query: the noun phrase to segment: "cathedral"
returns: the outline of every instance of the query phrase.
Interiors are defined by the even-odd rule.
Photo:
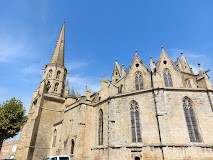
[[[155,62],[150,56],[150,62],[149,67],[141,60],[136,51],[130,66],[127,68],[120,64],[116,61],[112,72],[111,81],[102,77],[100,90],[92,94],[90,89],[86,87],[84,95],[76,94],[73,89],[69,90],[69,85],[66,81],[67,71],[64,62],[65,24],[64,22],[51,60],[45,67],[42,79],[38,87],[33,94],[28,116],[28,120],[22,131],[15,157],[18,160],[41,160],[48,156],[57,155],[70,155],[73,160],[183,160],[213,159],[213,88],[209,77],[207,71],[203,70],[199,64],[199,73],[195,74],[189,65],[183,53],[176,61],[172,61],[166,52],[163,47],[159,59]]]

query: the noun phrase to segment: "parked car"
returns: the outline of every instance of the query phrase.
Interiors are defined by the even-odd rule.
[[[57,156],[50,156],[44,159],[45,160],[71,160],[70,156],[66,155],[59,155]]]

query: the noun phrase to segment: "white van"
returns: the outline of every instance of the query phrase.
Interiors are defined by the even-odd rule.
[[[45,160],[71,160],[70,156],[66,155],[60,155],[58,156],[50,156],[44,159]]]

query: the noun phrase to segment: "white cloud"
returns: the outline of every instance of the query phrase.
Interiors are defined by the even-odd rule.
[[[175,61],[176,61],[176,58],[182,56],[180,55],[181,51],[182,51],[188,62],[190,66],[193,70],[195,74],[198,74],[199,71],[198,62],[202,64],[200,65],[205,69],[203,70],[208,69],[210,69],[211,62],[210,61],[206,55],[202,53],[190,51],[185,49],[179,49],[175,48],[177,49],[168,49],[168,54],[171,55],[172,60]]]
[[[27,39],[26,33],[19,36],[10,34],[11,33],[3,32],[5,33],[0,33],[0,38],[1,36],[0,43],[0,62],[10,62],[20,57],[29,57],[29,55],[32,56],[32,54],[33,50],[31,45],[29,43]]]
[[[38,74],[42,75],[43,73],[43,71],[41,69],[41,65],[39,64],[32,64],[28,65],[28,66],[21,69],[20,72],[30,74]]]
[[[88,62],[70,62],[70,64],[66,65],[66,68],[69,70],[74,70],[79,69],[88,65],[90,63]]]
[[[81,93],[79,94],[84,95],[86,86],[91,89],[92,92],[98,92],[96,91],[100,90],[101,86],[101,78],[91,77],[86,77],[79,75],[71,75],[73,76],[68,76],[67,79],[69,82],[69,86],[72,88],[73,87],[75,91],[76,92]]]

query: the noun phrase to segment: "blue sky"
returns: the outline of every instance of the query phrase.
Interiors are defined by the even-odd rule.
[[[134,56],[135,49],[138,49],[138,53],[140,57],[148,66],[150,54],[157,61],[160,55],[162,44],[170,57],[174,60],[183,52],[196,73],[198,69],[197,64],[199,61],[205,70],[212,69],[213,51],[213,0],[160,0],[106,0],[65,0],[61,1],[57,0],[0,0],[0,66],[1,70],[0,91],[0,104],[14,96],[22,100],[25,108],[28,112],[33,91],[37,88],[42,77],[44,65],[49,63],[64,20],[66,19],[65,61],[65,65],[69,71],[68,79],[70,83],[70,88],[74,87],[75,90],[83,95],[86,85],[94,91],[99,90],[102,74],[109,80],[117,57],[119,64],[123,64],[128,68]],[[212,70],[209,74],[212,79],[213,76]]]

